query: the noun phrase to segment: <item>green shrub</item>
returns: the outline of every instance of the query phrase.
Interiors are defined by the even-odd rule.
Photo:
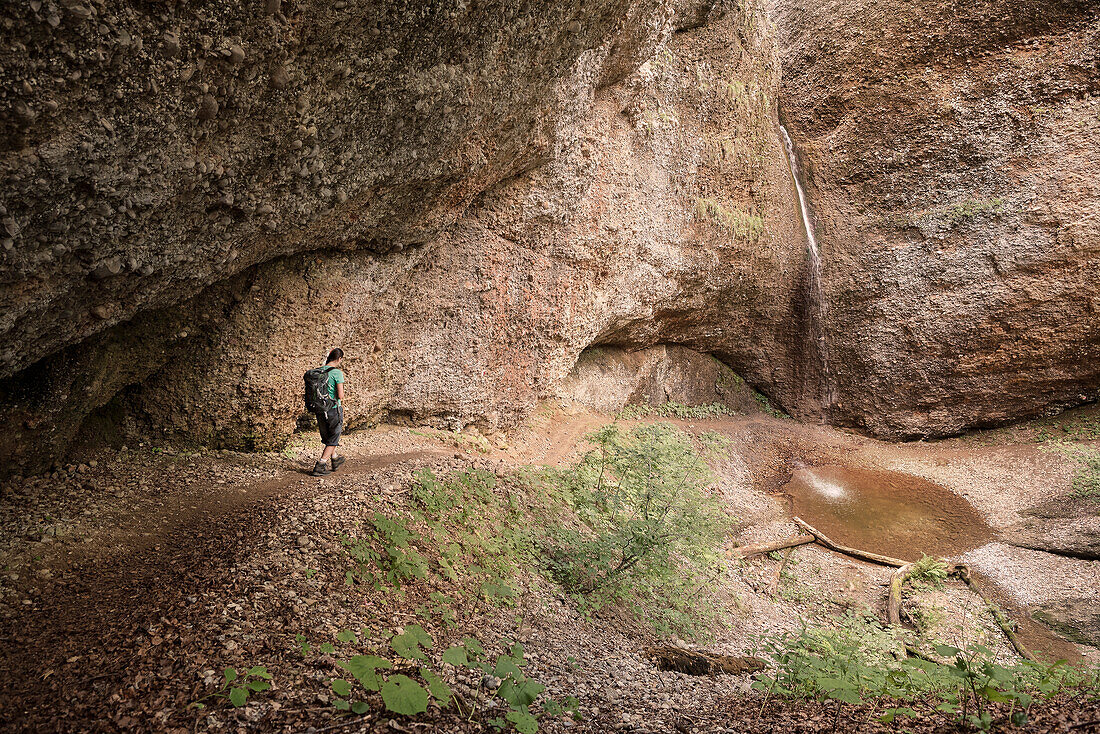
[[[928,716],[971,725],[983,730],[991,729],[996,713],[1018,725],[1024,724],[1035,697],[1057,694],[1072,689],[1093,697],[1097,696],[1097,670],[1076,670],[1061,661],[1052,665],[1025,661],[1007,666],[997,662],[991,650],[978,644],[962,648],[934,644],[935,653],[945,662],[906,656],[906,648],[912,641],[904,630],[883,627],[870,615],[848,614],[834,627],[804,627],[798,634],[764,639],[761,646],[775,666],[758,674],[752,686],[768,695],[834,700],[849,704],[872,703],[882,707],[880,721],[889,722],[901,716]]]
[[[658,405],[641,404],[625,406],[619,413],[617,417],[623,420],[633,420],[644,417],[655,417],[685,419],[694,419],[713,418],[724,416],[737,415],[736,411],[731,410],[723,404],[717,403],[690,406],[675,402],[668,402]]]
[[[376,512],[371,517],[372,529],[365,538],[357,539],[345,535],[341,539],[346,551],[357,563],[354,568],[346,572],[347,585],[358,583],[369,583],[380,589],[383,585],[398,587],[407,582],[428,577],[429,567],[427,559],[409,543],[418,537],[414,532],[408,530],[404,522]]]
[[[732,524],[718,500],[706,491],[713,478],[703,456],[696,452],[688,435],[667,423],[640,425],[624,433],[614,423],[587,437],[596,447],[568,470],[548,472],[547,479],[561,489],[574,514],[575,521],[551,523],[543,542],[551,576],[586,605],[596,608],[613,601],[626,603],[660,630],[693,631],[698,613],[705,612],[704,585],[719,565],[718,549]],[[701,436],[706,456],[719,452],[725,440],[710,432]]]

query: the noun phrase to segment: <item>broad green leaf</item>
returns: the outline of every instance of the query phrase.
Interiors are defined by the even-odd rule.
[[[422,645],[427,648],[431,648],[433,643],[432,637],[419,625],[413,624],[404,628],[404,633],[411,636],[415,639]]]
[[[854,705],[861,703],[861,699],[859,695],[855,690],[849,689],[839,689],[828,692],[827,695],[831,699]]]
[[[940,656],[945,657],[953,657],[959,654],[961,651],[957,648],[951,646],[939,644],[934,644],[933,647]]]
[[[319,648],[322,653],[329,654],[333,654],[335,651],[335,647],[330,643],[325,642]]]
[[[442,661],[451,665],[464,667],[469,664],[466,648],[460,646],[453,646],[444,652],[442,656]]]
[[[516,730],[520,734],[536,734],[538,730],[538,723],[534,716],[525,711],[517,711],[513,710],[505,714],[505,718],[512,723]]]
[[[224,677],[227,684],[232,682],[237,679],[238,675],[236,669],[232,667],[227,667],[224,671]]]
[[[248,697],[248,692],[246,688],[242,687],[235,687],[230,690],[229,699],[234,707],[241,707],[245,705]]]
[[[530,705],[541,692],[545,690],[545,686],[538,682],[527,680],[517,682],[511,678],[505,678],[496,693],[499,697],[513,706],[522,707]]]
[[[388,660],[375,656],[359,655],[345,662],[343,661],[336,663],[353,675],[367,690],[378,691],[382,681],[377,674],[377,669],[392,669],[392,663]]]
[[[426,660],[426,656],[420,648],[420,644],[418,638],[414,635],[406,632],[393,638],[390,642],[392,648],[396,654],[405,659],[421,661]]]
[[[422,667],[420,671],[421,675],[428,684],[428,689],[432,696],[445,706],[450,702],[452,692],[448,685],[436,674],[426,667]]]
[[[251,691],[258,692],[267,690],[271,688],[271,683],[264,680],[256,680],[247,682],[247,686]]]
[[[254,676],[267,679],[271,677],[267,670],[266,666],[254,666],[248,670],[248,676]]]
[[[350,684],[347,680],[341,679],[335,679],[330,684],[332,689],[337,695],[345,698],[350,695]]]
[[[506,655],[500,655],[497,659],[493,674],[498,677],[503,679],[511,675],[517,680],[522,678],[522,673],[516,665],[514,660],[510,657]]]
[[[395,713],[411,716],[424,712],[427,708],[429,697],[428,692],[421,686],[405,675],[398,674],[390,677],[381,687],[381,694],[387,709]]]
[[[350,709],[350,703],[346,699],[338,698],[332,702],[335,707],[340,710],[346,711]]]
[[[473,658],[482,658],[485,654],[485,650],[479,641],[473,637],[466,637],[462,639],[462,644],[465,648],[469,656]]]
[[[343,643],[347,643],[355,641],[356,637],[356,633],[350,629],[346,629],[340,631],[336,636],[337,640]]]
[[[351,709],[354,713],[359,714],[366,713],[369,709],[369,704],[363,701],[359,701],[351,704]]]

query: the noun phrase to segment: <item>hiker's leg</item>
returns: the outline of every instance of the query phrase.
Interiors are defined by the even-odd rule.
[[[341,406],[336,406],[318,417],[319,426],[324,426],[322,433],[322,439],[325,446],[320,461],[324,463],[330,460],[335,453],[342,431],[343,416]]]

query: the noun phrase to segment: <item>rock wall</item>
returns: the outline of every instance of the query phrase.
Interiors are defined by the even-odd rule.
[[[40,469],[79,438],[109,428],[238,447],[276,447],[300,421],[300,375],[337,344],[349,352],[349,413],[355,425],[386,416],[448,425],[508,426],[566,380],[584,350],[601,346],[631,351],[664,344],[715,356],[794,415],[846,423],[888,438],[938,435],[1033,414],[1095,397],[1100,389],[1100,78],[1098,8],[1084,0],[976,3],[768,0],[770,19],[755,4],[708,0],[607,0],[534,4],[513,0],[451,0],[427,3],[297,0],[205,4],[38,0],[0,7],[0,446],[10,471]],[[816,307],[795,195],[777,132],[780,111],[795,141],[820,241],[824,309]]]
[[[172,435],[233,447],[268,447],[284,441],[300,416],[300,375],[337,343],[349,352],[349,412],[354,425],[385,414],[448,425],[510,425],[569,373],[582,350],[596,343],[635,349],[668,341],[716,353],[764,388],[800,400],[800,375],[790,367],[791,315],[803,266],[792,192],[775,134],[778,75],[774,34],[760,12],[704,3],[634,3],[550,9],[473,5],[451,20],[427,13],[392,25],[370,21],[372,7],[315,8],[299,3],[267,16],[217,15],[223,25],[271,35],[272,48],[231,35],[227,55],[212,54],[201,68],[237,79],[205,94],[239,100],[208,120],[205,114],[163,122],[188,146],[219,152],[225,171],[251,169],[239,179],[190,158],[216,185],[135,181],[162,192],[157,204],[124,216],[134,224],[86,235],[96,248],[112,248],[107,259],[66,252],[60,262],[29,260],[4,272],[21,284],[4,292],[22,304],[8,309],[11,368],[144,308],[144,320],[124,322],[0,384],[6,439],[28,469],[59,453],[91,413],[121,416],[146,436]],[[170,172],[174,142],[152,147],[156,124],[142,128],[116,122],[103,144],[142,147]],[[27,194],[18,222],[22,243],[70,191],[63,185]],[[114,274],[114,259],[139,252],[138,239],[177,263],[163,289],[140,265]],[[92,160],[39,157],[36,164],[63,176],[108,169]],[[264,80],[262,70],[292,46],[291,87]],[[428,101],[407,91],[427,70],[447,81]],[[233,288],[215,285],[176,305],[154,307],[241,269]],[[281,196],[289,208],[257,203],[242,216],[210,202],[216,194],[228,206]],[[78,319],[95,299],[107,302],[110,318]],[[240,252],[223,266],[204,241]],[[188,31],[197,68],[205,39]],[[110,73],[141,76],[136,67],[114,61]],[[55,379],[73,387],[65,390],[29,392]],[[99,102],[115,115],[137,114],[127,105]],[[113,380],[83,380],[91,363]],[[22,122],[24,147],[42,119]],[[348,23],[375,40],[344,39]],[[57,236],[69,243],[85,236],[80,228]],[[324,205],[299,205],[328,189]],[[435,99],[463,99],[444,112]],[[29,325],[38,318],[52,327],[40,334]],[[22,247],[9,250],[8,262],[27,256]],[[287,174],[281,145],[296,162]],[[352,66],[334,77],[318,70]],[[90,272],[72,263],[99,262]],[[59,144],[45,137],[34,150]],[[248,46],[243,62],[233,44]],[[450,57],[458,70],[438,67]]]
[[[672,403],[689,406],[722,406],[735,414],[750,414],[762,412],[761,404],[742,378],[713,357],[685,348],[662,345],[646,349],[633,351],[612,347],[594,347],[583,352],[571,372],[555,390],[557,395],[569,402],[578,403],[608,414],[616,414],[628,405],[645,406],[658,406]]]
[[[122,0],[38,0],[0,6],[0,285],[0,378],[141,312],[179,302],[214,282],[282,255],[319,248],[387,252],[434,239],[483,189],[546,161],[560,110],[553,90],[595,52],[604,58],[597,83],[610,83],[638,66],[679,18],[695,18],[710,5],[704,0],[614,0],[532,3],[519,0],[423,2],[288,0],[141,3]]]
[[[783,72],[781,111],[800,154],[821,245],[828,316],[829,360],[838,392],[830,417],[885,437],[904,438],[957,432],[969,426],[994,424],[1097,397],[1100,380],[1100,6],[1086,0],[988,0],[972,3],[773,0],[770,9],[780,31]]]
[[[775,133],[777,76],[774,42],[761,17],[732,12],[714,16],[704,25],[670,35],[649,60],[618,83],[604,84],[614,48],[589,55],[555,88],[556,108],[564,111],[547,134],[551,149],[544,163],[489,188],[448,230],[423,245],[383,256],[361,251],[321,257],[303,254],[259,269],[250,295],[205,346],[170,364],[131,398],[129,412],[149,415],[151,424],[172,434],[233,446],[279,443],[300,415],[300,375],[337,344],[348,353],[348,413],[353,426],[383,415],[457,428],[474,422],[489,431],[515,423],[569,374],[583,350],[595,344],[634,349],[671,342],[714,353],[756,382],[793,396],[797,379],[786,356],[803,256],[791,188]]]

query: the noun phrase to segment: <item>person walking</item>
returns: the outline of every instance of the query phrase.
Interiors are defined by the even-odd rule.
[[[310,370],[305,375],[305,407],[315,415],[324,448],[321,456],[310,475],[317,477],[325,476],[337,470],[345,462],[345,457],[335,455],[343,429],[344,418],[342,405],[345,377],[340,367],[344,357],[343,349],[335,348],[329,354],[324,366]]]

